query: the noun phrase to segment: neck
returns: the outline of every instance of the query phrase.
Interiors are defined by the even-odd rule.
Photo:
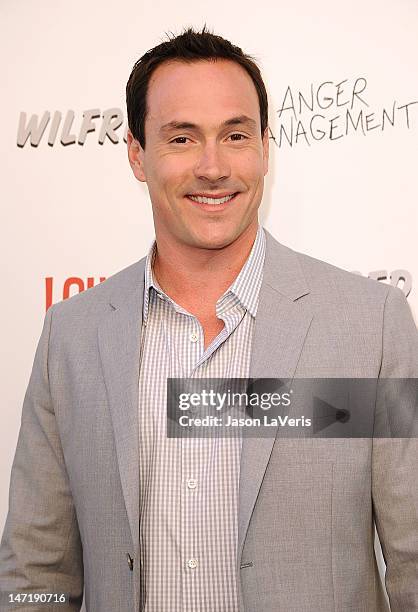
[[[250,253],[256,237],[258,226],[258,221],[248,227],[234,242],[220,249],[201,249],[184,244],[173,244],[157,236],[157,247],[153,270],[154,275],[164,292],[176,301],[179,305],[205,309],[211,307],[233,282],[238,275]]]

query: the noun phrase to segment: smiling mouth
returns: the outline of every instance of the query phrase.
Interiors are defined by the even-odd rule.
[[[239,192],[236,192],[232,194],[224,197],[219,198],[215,198],[203,196],[196,196],[188,194],[187,197],[196,203],[202,204],[217,205],[221,205],[226,203],[232,200],[237,196]]]

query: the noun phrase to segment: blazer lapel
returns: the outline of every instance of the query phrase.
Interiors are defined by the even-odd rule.
[[[309,293],[296,253],[280,244],[266,230],[266,256],[255,324],[250,369],[250,378],[279,378],[292,379],[294,374],[313,315],[304,297]],[[269,438],[243,437],[240,474],[238,532],[238,561],[240,562],[246,534],[256,500],[275,440],[274,434]]]
[[[99,351],[102,364],[115,437],[116,450],[122,487],[131,531],[135,555],[139,544],[139,501],[138,402],[139,358],[141,335],[144,277],[144,258],[132,266],[130,273],[125,277],[126,285],[117,287],[110,301],[109,312],[99,326],[98,333]]]

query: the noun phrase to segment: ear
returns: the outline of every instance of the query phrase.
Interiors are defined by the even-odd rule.
[[[128,128],[127,135],[127,147],[129,162],[131,166],[133,172],[138,181],[146,182],[146,177],[144,165],[144,151],[142,147],[138,141],[134,137]]]
[[[269,168],[269,127],[267,126],[264,132],[263,139],[262,137],[263,147],[263,153],[264,173],[264,177],[267,173]]]

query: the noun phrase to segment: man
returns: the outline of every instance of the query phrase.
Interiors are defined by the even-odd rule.
[[[357,276],[286,248],[259,226],[257,216],[268,166],[267,96],[257,65],[238,48],[203,29],[199,34],[191,29],[149,51],[134,65],[127,87],[129,161],[136,179],[147,183],[153,210],[156,240],[147,256],[101,284],[48,309],[23,407],[22,423],[11,478],[10,507],[0,551],[2,591],[12,592],[37,591],[69,594],[61,610],[79,610],[84,587],[88,612],[259,611],[378,612],[388,610],[374,557],[373,532],[375,520],[387,563],[386,582],[392,612],[418,611],[418,495],[416,473],[418,450],[415,439],[366,438],[309,440],[236,436],[185,440],[166,436],[166,378],[191,378],[416,377],[418,373],[418,334],[402,291]],[[48,610],[45,604],[22,609]]]

